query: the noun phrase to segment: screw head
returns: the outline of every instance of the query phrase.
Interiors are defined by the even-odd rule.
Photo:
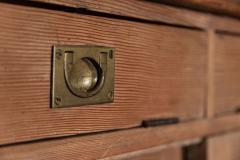
[[[109,58],[112,59],[113,57],[113,50],[110,50],[109,53]]]
[[[57,59],[61,59],[63,55],[62,51],[63,50],[59,49],[56,51],[56,55]]]
[[[56,105],[60,105],[62,101],[62,99],[58,97],[55,97],[55,101],[54,101]]]
[[[112,101],[113,97],[113,92],[112,91],[108,92],[108,95],[107,95],[109,99],[111,99]]]

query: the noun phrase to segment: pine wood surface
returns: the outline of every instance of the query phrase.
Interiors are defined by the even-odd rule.
[[[235,123],[240,121],[240,115],[238,114],[225,116],[217,118],[211,118],[202,120],[194,121],[167,126],[160,127],[144,128],[129,129],[122,131],[118,131],[101,134],[63,138],[37,142],[6,146],[0,148],[0,160],[14,160],[18,159],[31,160],[42,160],[51,159],[58,160],[67,159],[86,160],[101,159],[115,156],[131,152],[145,149],[162,145],[170,144],[202,137],[218,135],[217,134],[230,132],[239,129],[240,123]]]
[[[222,114],[228,112],[233,112],[239,109],[240,109],[240,98],[239,100],[240,92],[240,84],[239,86],[240,78],[240,68],[239,64],[240,60],[240,56],[239,52],[240,48],[239,43],[240,45],[240,36],[233,35],[229,35],[218,33],[220,34],[216,34],[214,42],[215,47],[214,64],[214,82],[213,86],[214,90],[214,106],[213,110],[214,114]]]
[[[123,154],[118,155],[105,158],[101,159],[104,160],[122,160],[134,158],[154,158],[153,155],[158,155],[158,158],[162,158],[165,157],[165,158],[169,157],[181,158],[181,160],[185,158],[185,152],[184,148],[186,148],[186,147],[198,144],[202,141],[201,137],[199,138],[191,139],[187,140],[170,143],[153,147],[148,148],[134,151],[132,152],[127,152]],[[170,150],[173,150],[171,151],[177,155],[169,155]]]
[[[203,31],[157,25],[107,18],[67,13],[36,8],[19,6],[2,3],[0,13],[2,19],[0,37],[0,52],[1,56],[0,63],[0,97],[1,105],[0,128],[0,144],[10,143],[35,139],[64,136],[68,135],[139,126],[144,119],[174,117],[178,117],[182,120],[188,120],[202,118],[205,103],[206,81],[206,60],[207,48],[206,35]],[[55,44],[80,45],[102,45],[116,48],[115,89],[115,103],[107,104],[56,109],[50,109],[50,86],[51,64],[51,47]]]
[[[130,158],[124,158],[120,160],[184,160],[181,158],[183,157],[182,152],[182,151],[181,147],[169,147],[171,148],[167,148],[157,152],[157,151],[150,153],[143,154],[134,156]]]
[[[204,10],[202,11],[207,11],[215,13],[225,14],[233,16],[240,17],[240,1],[238,0],[180,0],[182,1],[176,0],[162,0],[165,2],[169,4],[179,5],[182,6],[189,7],[195,9]]]
[[[239,132],[234,132],[209,138],[208,141],[208,159],[206,160],[239,160],[240,158],[240,152],[239,154],[240,146],[240,132],[238,131]]]
[[[211,29],[221,30],[240,33],[240,23],[237,19],[229,17],[214,15],[207,13],[197,12],[197,11],[165,5],[161,3],[157,3],[152,1],[142,0],[80,0],[29,0],[35,2],[39,2],[44,3],[38,6],[43,7],[45,3],[70,7],[74,8],[87,10],[101,13],[105,13],[113,15],[118,15],[126,17],[130,17],[157,22],[162,22],[170,24],[186,26],[191,27],[196,27],[206,29],[212,28]],[[187,1],[194,1],[192,0],[184,0]],[[180,3],[183,1],[177,1]],[[217,0],[211,0],[214,1],[219,1]],[[205,3],[201,4],[204,5]]]

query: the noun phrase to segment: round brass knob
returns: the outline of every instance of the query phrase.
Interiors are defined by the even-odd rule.
[[[87,58],[80,58],[73,64],[71,66],[69,77],[70,87],[75,94],[82,97],[88,97],[93,95],[96,94],[101,87],[101,86],[103,79],[103,74],[101,68],[93,59]]]

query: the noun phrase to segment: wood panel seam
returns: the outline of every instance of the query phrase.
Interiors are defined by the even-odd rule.
[[[190,30],[204,31],[206,29],[196,26],[191,26],[178,23],[169,23],[162,21],[157,21],[146,19],[139,18],[132,16],[125,15],[115,14],[104,12],[97,11],[86,8],[76,8],[69,6],[65,6],[52,3],[47,3],[39,1],[32,1],[26,0],[16,1],[2,0],[0,3],[4,3],[17,5],[22,6],[39,8],[51,10],[60,11],[68,13],[77,14],[89,15],[98,17],[113,18],[111,19],[125,20],[133,22],[137,22],[141,23],[150,24],[160,25],[172,27],[177,28],[189,29]]]
[[[99,135],[94,135],[90,136],[80,137],[67,138],[58,140],[46,141],[36,143],[32,143],[19,145],[14,145],[6,147],[0,148],[0,156],[2,160],[20,157],[25,159],[30,160],[32,156],[40,158],[50,158],[53,154],[56,159],[61,159],[62,155],[74,157],[77,156],[84,156],[85,159],[93,159],[112,157],[112,156],[131,152],[148,148],[150,148],[162,145],[170,144],[174,142],[178,142],[207,136],[211,136],[216,135],[220,133],[226,133],[232,131],[239,130],[240,124],[233,121],[240,121],[240,114],[235,114],[237,115],[225,116],[218,118],[211,118],[175,125],[163,127],[159,127],[148,129],[135,129]],[[63,150],[63,147],[71,148],[71,150]],[[108,151],[103,157],[103,154],[107,149]],[[11,154],[6,154],[10,152],[11,150]]]

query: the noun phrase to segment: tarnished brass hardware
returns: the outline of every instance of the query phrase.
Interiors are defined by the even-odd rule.
[[[114,50],[108,47],[92,46],[54,46],[53,51],[53,60],[52,83],[52,108],[81,105],[94,104],[112,102],[114,97]]]
[[[71,57],[67,52],[65,58],[65,77],[69,88],[76,96],[83,97],[89,97],[94,95],[102,88],[104,81],[104,75],[105,75],[102,69],[98,63],[93,59],[84,57],[85,58],[76,58],[75,62],[69,62],[75,58],[72,57],[72,53],[70,53]]]

